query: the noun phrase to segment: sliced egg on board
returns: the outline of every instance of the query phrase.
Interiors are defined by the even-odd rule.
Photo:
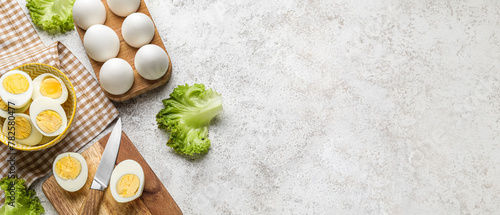
[[[9,115],[8,110],[8,106],[0,97],[0,117],[5,118],[7,118]],[[14,110],[16,111],[13,112],[18,113],[25,113],[28,109],[32,101],[31,99],[26,105],[20,108]]]
[[[33,80],[33,94],[32,98],[35,99],[41,96],[49,97],[55,100],[60,104],[63,104],[67,99],[68,95],[68,91],[63,81],[58,77],[54,75],[49,73],[44,74],[40,75]]]
[[[46,97],[39,97],[32,101],[29,112],[33,122],[37,130],[45,136],[51,137],[59,135],[63,132],[67,125],[67,119],[66,114],[64,110],[60,104],[56,100]]]
[[[85,184],[87,180],[88,176],[88,168],[87,163],[83,156],[77,153],[67,152],[68,153],[63,153],[57,156],[53,164],[53,173],[56,180],[59,185],[65,190],[71,192],[77,191],[82,188]]]
[[[31,146],[37,145],[42,139],[42,135],[34,126],[29,115],[16,113],[12,116],[14,116],[14,120],[10,120],[6,119],[3,125],[2,132],[7,136],[14,136],[15,140],[14,141],[20,144]]]
[[[0,77],[0,96],[5,103],[10,104],[9,106],[13,108],[20,108],[26,105],[30,100],[32,96],[33,92],[33,86],[31,77],[26,73],[22,71],[18,70],[12,70],[7,72]]]
[[[145,182],[144,173],[142,168],[140,164],[133,160],[128,159],[121,162],[115,167],[112,173],[110,180],[110,184],[109,188],[114,199],[118,202],[123,203],[132,201],[141,196],[143,191]]]

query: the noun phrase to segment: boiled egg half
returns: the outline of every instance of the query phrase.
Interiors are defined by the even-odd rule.
[[[111,176],[109,189],[111,190],[111,194],[117,202],[123,203],[132,201],[141,196],[144,188],[144,173],[142,168],[140,164],[133,160],[124,160],[117,165],[114,169]]]
[[[42,140],[42,135],[34,126],[29,115],[23,114],[18,114],[13,114],[14,118],[13,120],[6,119],[3,125],[2,131],[5,135],[9,137],[11,135],[15,137],[14,141],[20,144],[31,146],[36,145]]]
[[[36,129],[45,136],[51,137],[59,135],[63,132],[67,125],[67,119],[66,114],[64,110],[60,104],[53,99],[46,97],[39,97],[32,101],[29,112]]]
[[[56,180],[59,185],[66,191],[73,192],[77,191],[82,188],[85,184],[87,180],[88,176],[88,167],[85,158],[78,153],[68,152],[67,153],[63,153],[57,156],[53,164],[53,173]]]
[[[9,116],[8,109],[9,108],[7,104],[0,98],[0,117],[5,118],[7,118]],[[28,109],[30,105],[32,100],[30,100],[26,105],[20,108],[17,109],[16,108],[14,112],[17,113],[23,113]]]
[[[33,92],[33,86],[31,77],[26,73],[22,71],[18,70],[12,70],[7,72],[0,77],[0,97],[6,104],[10,103],[11,108],[20,108],[26,105],[30,100],[32,96]]]
[[[33,99],[43,96],[48,97],[57,101],[57,103],[62,104],[67,100],[68,95],[68,91],[62,80],[54,75],[49,73],[44,74],[40,75],[33,80],[33,89],[34,87],[33,95]]]

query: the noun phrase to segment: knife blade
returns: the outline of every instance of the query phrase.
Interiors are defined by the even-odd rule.
[[[100,202],[102,198],[104,191],[108,186],[112,171],[113,171],[120,146],[122,129],[121,126],[121,117],[117,121],[117,122],[112,131],[108,140],[97,169],[92,183],[90,189],[89,193],[81,207],[78,214],[97,214],[99,209]]]

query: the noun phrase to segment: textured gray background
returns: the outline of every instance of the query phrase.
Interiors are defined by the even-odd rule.
[[[273,1],[251,0],[179,1],[146,0],[148,6],[173,62],[173,77],[166,85],[123,103],[116,103],[124,122],[124,129],[175,199],[185,214],[500,214],[500,155],[499,151],[500,105],[499,83],[500,49],[500,6],[498,1],[349,1]],[[194,162],[176,155],[165,143],[169,137],[155,126],[155,115],[162,107],[161,100],[167,97],[175,86],[187,83],[203,83],[223,94],[224,110],[210,126],[211,151],[201,160]],[[52,36],[39,32],[46,45],[59,39],[91,70],[90,64],[75,30],[64,35]],[[40,180],[35,187],[48,214],[55,214],[54,209],[43,195]]]

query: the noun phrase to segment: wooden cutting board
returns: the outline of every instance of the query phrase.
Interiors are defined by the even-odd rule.
[[[165,75],[159,79],[155,80],[148,80],[143,78],[137,73],[134,62],[135,54],[140,49],[129,46],[123,39],[121,31],[121,27],[125,17],[121,17],[114,14],[109,8],[107,4],[107,0],[101,0],[105,7],[106,11],[106,20],[104,24],[114,30],[118,36],[120,41],[120,50],[117,58],[121,58],[127,61],[133,69],[134,73],[134,82],[130,90],[121,95],[114,95],[107,93],[103,88],[103,90],[109,99],[119,102],[124,101],[165,84],[170,79],[172,71],[172,64],[169,55],[169,66]],[[158,45],[161,48],[168,54],[165,47],[147,7],[144,0],[141,0],[139,8],[137,12],[143,13],[151,18],[155,27],[155,31],[154,36],[150,44]],[[100,68],[103,64],[102,62],[98,62],[89,57],[90,62],[97,77],[99,77]],[[83,44],[84,35],[86,31],[78,27],[75,22],[75,25]]]
[[[145,214],[169,214],[176,215],[182,213],[179,207],[153,171],[127,136],[122,132],[121,143],[117,160],[117,164],[123,160],[130,159],[137,161],[144,170],[145,180],[145,185],[143,193],[139,199],[126,203],[119,203],[115,201],[111,194],[109,189],[106,189],[101,204],[99,214],[106,215],[111,214],[130,215]],[[53,175],[43,183],[42,190],[59,214],[77,214],[88,192],[106,144],[110,134],[109,134],[80,154],[87,160],[89,174],[85,186],[77,192],[70,192],[66,191],[59,186]]]

